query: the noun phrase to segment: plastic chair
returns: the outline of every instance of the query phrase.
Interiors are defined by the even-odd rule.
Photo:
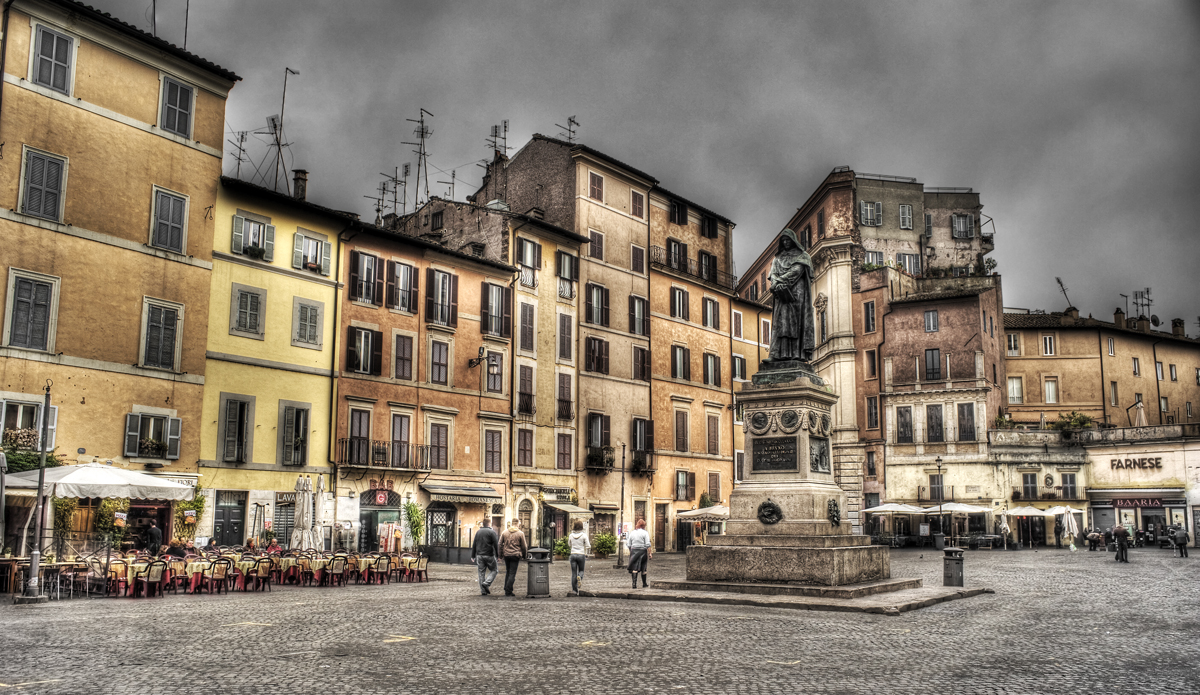
[[[254,568],[245,575],[245,581],[253,580],[253,587],[256,592],[264,587],[271,592],[270,584],[274,565],[270,558],[261,558],[257,562]]]
[[[135,578],[135,582],[139,585],[145,585],[145,594],[147,598],[151,596],[153,587],[157,586],[159,598],[163,597],[163,584],[167,570],[167,563],[161,560],[157,560],[150,563],[144,572],[138,574]],[[138,587],[135,585],[135,596],[138,592]]]
[[[392,559],[385,555],[380,555],[371,566],[373,574],[371,578],[373,582],[381,584],[385,583],[390,584],[391,579]]]
[[[124,560],[111,560],[109,563],[109,575],[107,580],[108,584],[105,591],[110,594],[120,595],[123,586],[127,588],[128,582],[128,563]]]
[[[225,558],[214,560],[210,568],[202,573],[200,589],[207,587],[210,595],[215,587],[220,594],[222,590],[228,594],[228,581],[232,574],[232,562]]]
[[[345,586],[347,563],[345,556],[334,556],[325,569],[328,585],[332,586],[335,582],[340,586]]]
[[[422,582],[428,581],[427,567],[428,561],[428,556],[419,558],[416,566],[412,571],[413,581]]]

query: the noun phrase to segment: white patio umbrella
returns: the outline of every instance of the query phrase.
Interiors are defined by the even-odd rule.
[[[1134,422],[1134,427],[1147,427],[1148,423],[1145,411],[1144,403],[1139,400],[1136,404]]]
[[[913,505],[892,502],[861,510],[865,513],[875,514],[876,513],[888,513],[893,522],[890,524],[892,533],[895,533],[894,517],[895,513],[908,514],[924,513],[921,508]]]
[[[323,533],[321,529],[321,525],[323,517],[323,507],[325,488],[324,475],[318,475],[313,506],[314,510],[314,516],[311,527],[312,531],[312,541],[315,547],[322,550],[323,542]]]
[[[308,483],[303,475],[298,477],[295,489],[296,493],[292,535],[290,544],[291,548],[303,550],[311,547],[309,540],[310,528],[309,515],[308,511],[311,506]]]
[[[1073,552],[1075,549],[1075,540],[1079,534],[1079,529],[1073,513],[1068,511],[1064,514],[1063,525],[1063,535],[1070,539],[1070,547]]]
[[[1042,510],[1027,506],[1010,508],[1004,512],[1005,516],[1033,517],[1034,516],[1044,517],[1049,516],[1055,516],[1052,514],[1048,514],[1046,510]],[[1027,537],[1026,542],[1030,541]],[[1031,524],[1030,526],[1030,534],[1031,532]]]

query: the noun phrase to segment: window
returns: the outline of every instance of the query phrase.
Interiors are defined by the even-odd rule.
[[[1132,370],[1134,376],[1140,376],[1140,362],[1138,357],[1132,357]]]
[[[871,396],[866,398],[866,415],[867,429],[879,429],[878,396]]]
[[[897,255],[897,264],[910,274],[915,276],[921,274],[921,268],[920,259],[918,254],[905,254],[901,253]]]
[[[387,261],[386,288],[386,307],[416,314],[418,310],[418,287],[419,283],[416,268],[407,264],[391,261]],[[327,255],[323,255],[323,267],[328,265]],[[328,243],[321,243],[324,248],[323,254],[327,254]],[[502,305],[506,308],[512,304],[502,299]],[[323,270],[322,274],[328,274],[327,270]]]
[[[488,351],[486,366],[487,370],[486,383],[486,388],[489,393],[503,393],[503,356],[500,352]]]
[[[184,197],[161,190],[155,189],[153,218],[154,222],[154,228],[151,237],[151,246],[179,253],[184,253],[185,243],[186,209],[186,201]]]
[[[634,418],[631,422],[631,446],[634,451],[651,451],[654,449],[653,440],[653,425],[652,421],[642,418]]]
[[[175,460],[179,458],[181,428],[182,422],[180,418],[151,414],[131,413],[126,415],[126,425],[124,445],[124,455],[128,458],[154,458]]]
[[[670,289],[670,315],[674,318],[680,318],[686,321],[689,319],[689,293],[685,290],[674,287]]]
[[[882,226],[882,202],[874,202],[860,201],[860,224],[864,226]]]
[[[355,251],[350,252],[350,298],[355,301],[360,301],[380,304],[384,304],[384,282],[380,274],[380,259],[376,256]]]
[[[481,332],[486,335],[510,337],[512,325],[511,310],[511,292],[509,288],[485,282],[481,284]]]
[[[9,298],[7,307],[6,346],[53,352],[57,304],[57,290],[60,279],[10,268]]]
[[[676,451],[685,452],[689,451],[688,434],[688,412],[683,410],[677,410],[675,413],[675,447]]]
[[[65,94],[70,95],[73,39],[65,35],[38,25],[32,70],[31,81],[37,84]]]
[[[382,332],[352,326],[348,330],[347,359],[347,369],[352,372],[377,376],[381,375],[382,361]]]
[[[1058,382],[1057,378],[1046,378],[1044,381],[1044,396],[1046,404],[1056,404],[1059,402],[1058,389]]]
[[[522,414],[531,415],[535,413],[535,402],[533,376],[533,367],[529,365],[519,365],[519,378],[517,387],[518,391],[517,396],[517,412]]]
[[[413,337],[405,335],[397,335],[395,347],[395,378],[401,380],[413,380]]]
[[[864,333],[871,333],[876,331],[876,324],[875,301],[868,301],[863,304],[864,328]]]
[[[564,360],[571,360],[573,351],[573,317],[568,314],[559,314],[558,357]]]
[[[603,202],[604,180],[602,176],[594,172],[589,172],[589,197],[595,200]]]
[[[448,385],[448,365],[449,359],[448,354],[449,344],[441,341],[431,341],[431,360],[430,383],[441,385]]]
[[[1170,380],[1174,382],[1178,381],[1176,365],[1170,363],[1169,368]]]
[[[587,434],[587,442],[589,447],[596,448],[610,446],[610,416],[597,413],[589,413],[588,417]]]
[[[143,323],[144,345],[142,366],[175,371],[177,361],[178,343],[177,336],[182,330],[182,305],[167,303],[160,300],[151,301],[146,299],[143,308]]]
[[[1023,390],[1021,377],[1008,377],[1008,402],[1011,404],[1023,404]]]
[[[648,303],[646,299],[630,295],[628,300],[629,304],[629,331],[636,335],[649,336],[650,327]]]
[[[393,413],[392,418],[391,436],[392,440],[392,465],[399,467],[409,467],[411,458],[409,449],[410,439],[410,426],[411,418],[408,414]]]
[[[884,254],[880,251],[866,251],[865,256],[864,263],[869,265],[878,266],[883,266],[885,263]]]
[[[703,369],[704,384],[719,387],[721,384],[721,364],[720,357],[713,354],[707,353],[704,356]]]
[[[761,321],[760,336],[760,343],[763,345],[770,345],[770,333],[771,325],[769,320],[764,319]],[[1200,376],[1198,376],[1198,381],[1200,381]]]
[[[924,214],[925,232],[926,237],[932,237],[932,216],[929,212]]]
[[[636,273],[641,274],[645,274],[645,249],[639,246],[633,245],[631,247],[631,270]]]
[[[301,347],[320,348],[322,343],[322,325],[323,303],[293,297],[293,334],[292,345]]]
[[[747,297],[751,300],[758,300],[759,290],[757,280],[750,287],[747,293]]]
[[[1163,363],[1159,361],[1155,361],[1156,377],[1160,382],[1164,378]]]
[[[896,443],[913,443],[912,415],[912,406],[896,407],[897,424]]]
[[[819,341],[823,343],[827,340],[828,336],[827,310],[822,310],[819,315],[820,329]]]
[[[1108,356],[1115,356],[1115,342],[1114,338],[1109,337],[1111,338],[1107,338]]]
[[[680,346],[672,346],[671,351],[671,377],[677,379],[690,380],[690,350]]]
[[[442,423],[430,423],[429,447],[430,465],[431,469],[445,470],[449,468],[449,425]]]
[[[430,222],[431,226],[431,231],[436,231],[442,229],[444,225],[444,211],[437,211],[432,213]]]
[[[309,431],[309,417],[310,411],[306,404],[290,404],[286,401],[280,401],[279,445],[277,449],[279,453],[281,465],[304,466],[308,461]]]
[[[1077,499],[1077,494],[1076,473],[1062,473],[1060,476],[1062,485],[1061,486],[1062,498],[1068,500]]]
[[[732,329],[733,337],[740,340],[743,336],[742,325],[742,313],[738,311],[733,311],[731,316],[732,320]]]
[[[585,365],[585,371],[594,372],[605,374],[609,374],[609,345],[607,341],[596,337],[589,337],[586,342]]]
[[[572,461],[572,434],[558,434],[557,439],[557,454],[556,467],[560,470],[570,470],[573,468]]]
[[[822,240],[825,236],[825,218],[824,211],[818,211],[817,224],[817,238]]]
[[[687,501],[694,499],[695,481],[695,473],[684,470],[676,470],[675,481],[675,499],[679,501]]]
[[[938,314],[937,310],[924,311],[924,324],[925,332],[935,332],[939,331]]]
[[[719,442],[720,420],[719,416],[715,415],[707,415],[707,453],[714,456],[719,455]]]
[[[931,474],[929,477],[929,484],[930,500],[935,502],[944,500],[944,481],[943,474]]]
[[[1168,398],[1164,396],[1160,398],[1160,411],[1165,413],[1169,411],[1168,404]]]
[[[530,429],[517,429],[518,449],[517,465],[525,467],[533,467],[533,446],[534,432]]]
[[[484,435],[484,473],[499,473],[502,471],[501,460],[501,451],[502,433],[498,430],[485,430]]]
[[[458,276],[453,274],[428,268],[426,273],[427,277],[426,310],[426,321],[430,323],[452,326],[457,326],[458,308]]]
[[[66,165],[65,159],[27,149],[25,155],[25,178],[22,211],[26,214],[54,221],[60,221],[63,188]]]
[[[1044,356],[1051,356],[1055,355],[1055,337],[1051,335],[1042,335],[1042,348]]]
[[[734,380],[746,380],[746,362],[745,358],[739,355],[732,355],[732,376]]]
[[[266,290],[255,288],[234,283],[231,287],[231,311],[229,332],[233,335],[255,339],[262,340],[265,334]]]
[[[1022,494],[1025,500],[1033,500],[1038,498],[1038,473],[1022,473]]]
[[[902,229],[913,229],[912,209],[912,205],[906,204],[899,205],[900,227]]]
[[[958,441],[976,441],[975,415],[974,403],[960,403],[957,407]]]
[[[939,443],[944,441],[943,409],[941,404],[931,404],[926,406],[926,416],[927,434],[926,441],[932,443]]]
[[[519,348],[523,351],[531,352],[535,351],[535,343],[534,339],[535,327],[535,321],[534,306],[528,303],[522,302],[520,306],[520,344]]]
[[[574,401],[572,391],[572,375],[569,373],[558,373],[558,388],[556,418],[563,420],[572,420],[574,417],[572,406]]]
[[[556,257],[558,284],[558,294],[560,298],[571,300],[575,298],[575,290],[574,283],[579,279],[579,258],[573,255],[562,251],[556,251]]]
[[[701,237],[715,239],[719,237],[718,222],[716,218],[709,216],[704,216],[701,220]]]
[[[650,366],[649,349],[637,346],[633,346],[633,378],[637,380],[650,381]]]
[[[700,277],[705,280],[715,280],[717,269],[717,260],[715,255],[702,251],[698,253]]]
[[[0,410],[3,414],[2,430],[33,430],[37,448],[41,449],[42,409],[41,403],[35,402],[22,402],[10,400],[0,402]],[[49,422],[45,424],[48,431],[47,450],[53,449],[55,445],[58,406],[51,406]]]
[[[166,131],[188,139],[191,134],[191,116],[193,108],[193,89],[170,77],[164,77],[160,127]]]
[[[220,459],[225,462],[246,463],[252,460],[253,452],[255,397],[222,393],[220,401],[222,405],[220,440],[222,449]],[[129,446],[129,435],[127,434],[126,446]]]
[[[973,215],[967,214],[954,214],[952,217],[952,232],[954,238],[969,238],[973,237]]]
[[[674,239],[668,239],[666,248],[667,254],[667,265],[673,269],[686,271],[688,267],[688,249],[686,244]]]
[[[594,259],[600,260],[604,259],[604,235],[594,230],[589,230],[589,236],[590,240],[589,247],[589,256]]]
[[[878,377],[877,365],[878,363],[876,350],[868,350],[865,352],[866,370],[866,379],[874,379]]]
[[[938,380],[942,378],[940,359],[940,349],[925,349],[925,380],[929,381]]]
[[[876,460],[876,451],[866,451],[866,476],[873,477],[877,475]]]
[[[1135,403],[1140,403],[1143,401],[1142,394],[1140,393],[1135,393]]]
[[[1115,406],[1119,405],[1118,396],[1118,381],[1110,381],[1110,405]]]
[[[317,235],[311,232],[306,233],[298,232],[293,237],[293,247],[292,268],[311,271],[327,276],[330,272],[331,252],[332,247],[323,235]],[[389,261],[388,282],[395,285],[395,272],[391,267],[398,264]],[[393,296],[393,290],[389,286],[388,301],[388,306],[394,307],[397,303]],[[407,267],[410,271],[405,286],[406,290],[411,284],[411,267]]]
[[[644,198],[643,194],[637,191],[631,191],[631,216],[638,218],[644,218]]]
[[[609,290],[599,285],[588,283],[585,294],[585,319],[590,323],[609,327]]]
[[[522,285],[528,287],[537,287],[537,272],[541,267],[541,245],[528,239],[517,238],[517,249],[518,253],[517,262],[520,272],[520,280]]]
[[[1020,356],[1020,347],[1019,334],[1015,333],[1006,333],[1007,356]]]
[[[672,201],[670,204],[670,222],[679,225],[687,226],[689,219],[687,204],[679,201]]]
[[[719,313],[719,305],[716,300],[708,298],[703,298],[703,325],[712,328],[716,330],[720,330]]]
[[[1185,409],[1186,415],[1189,420],[1192,418],[1192,406],[1191,402],[1185,402]]]

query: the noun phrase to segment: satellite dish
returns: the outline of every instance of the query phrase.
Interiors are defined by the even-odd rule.
[[[1157,315],[1152,315],[1150,321],[1151,319],[1151,322],[1154,327],[1158,327],[1160,325],[1160,321]]]

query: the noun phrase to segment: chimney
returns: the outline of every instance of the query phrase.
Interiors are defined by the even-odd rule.
[[[308,171],[301,169],[295,169],[293,172],[293,191],[295,199],[302,201],[306,201],[306,194]]]
[[[1136,320],[1136,330],[1143,332],[1150,332],[1151,323],[1149,319],[1143,315],[1140,315]]]
[[[1171,323],[1172,331],[1173,336],[1182,338],[1186,337],[1185,332],[1185,323],[1183,319],[1179,318],[1174,318]]]
[[[1068,306],[1065,311],[1065,314],[1073,319],[1079,319],[1079,310],[1072,306]]]
[[[1114,324],[1119,328],[1126,328],[1125,319],[1125,312],[1119,307],[1114,310]]]

